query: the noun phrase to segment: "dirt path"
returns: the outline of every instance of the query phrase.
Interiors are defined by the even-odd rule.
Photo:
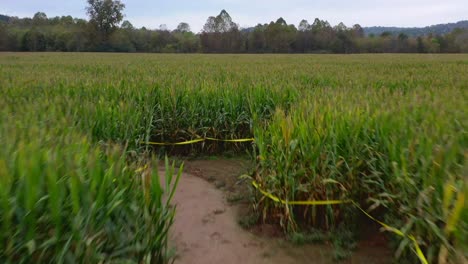
[[[261,240],[243,229],[237,224],[235,208],[226,204],[225,199],[222,192],[209,183],[202,179],[188,174],[184,174],[181,179],[174,200],[177,205],[177,210],[176,219],[173,228],[174,231],[173,236],[178,252],[178,256],[175,263],[222,263],[226,264],[233,263],[271,263],[271,260],[264,255],[265,245]],[[294,263],[292,259],[282,259],[281,263]]]
[[[188,173],[184,173],[181,178],[173,201],[177,205],[175,222],[172,228],[171,238],[177,250],[176,264],[199,264],[221,263],[225,264],[236,263],[248,264],[257,263],[333,263],[331,247],[326,245],[307,245],[298,247],[280,238],[268,238],[255,235],[239,226],[238,222],[240,206],[227,203],[227,197],[230,187],[237,178],[232,176],[239,172],[239,163],[229,161],[197,161],[186,165]],[[361,254],[357,254],[343,263],[391,263],[387,253],[382,259],[382,250],[372,251]]]

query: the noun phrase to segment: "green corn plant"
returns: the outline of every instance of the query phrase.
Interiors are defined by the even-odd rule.
[[[466,259],[467,213],[462,193],[466,195],[466,138],[467,59],[466,55],[352,55],[346,56],[312,55],[297,56],[283,55],[208,56],[199,54],[180,56],[149,54],[0,54],[0,178],[0,229],[0,263],[53,261],[97,263],[110,260],[134,263],[167,261],[167,232],[175,212],[168,202],[175,185],[162,181],[172,178],[171,165],[163,175],[157,175],[156,160],[147,158],[154,154],[207,154],[252,152],[257,154],[254,179],[268,191],[285,200],[309,200],[352,199],[376,217],[414,237],[430,263]],[[264,221],[278,223],[288,232],[314,227],[334,232],[339,228],[354,230],[360,213],[340,205],[318,206],[284,206],[259,195],[258,206]],[[186,146],[150,146],[141,142],[177,142],[204,137],[226,139],[255,138],[255,143],[227,143],[212,141]],[[388,234],[399,261],[417,262],[413,245],[409,239]],[[137,170],[147,163],[150,169],[143,174]]]

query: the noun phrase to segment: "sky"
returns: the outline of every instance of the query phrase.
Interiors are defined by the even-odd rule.
[[[209,16],[216,16],[222,9],[226,10],[240,27],[248,27],[270,22],[282,17],[290,24],[298,25],[301,20],[305,19],[312,23],[316,17],[329,21],[333,26],[343,21],[348,27],[358,23],[362,26],[382,26],[419,27],[442,23],[455,22],[468,19],[468,0],[355,0],[351,1],[337,0],[145,0],[121,0],[126,6],[124,11],[125,19],[130,21],[136,27],[145,27],[151,29],[157,29],[162,24],[166,24],[168,29],[175,29],[180,22],[186,22],[190,24],[192,31],[199,32]],[[31,17],[38,11],[46,13],[48,17],[67,15],[80,18],[87,18],[85,8],[88,3],[84,0],[0,0],[0,14],[22,17]]]

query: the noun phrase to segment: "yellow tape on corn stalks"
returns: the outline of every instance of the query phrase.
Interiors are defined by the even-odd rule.
[[[140,142],[143,144],[156,145],[166,146],[173,145],[187,145],[196,143],[204,141],[206,139],[193,139],[195,140],[191,140],[182,142],[169,143],[155,142],[148,141],[148,142],[144,141]]]
[[[405,237],[409,239],[413,242],[414,252],[423,264],[428,264],[428,262],[419,246],[415,237],[411,235],[405,235],[402,231],[398,229],[388,225],[380,221],[372,216],[359,206],[359,204],[352,200],[327,200],[319,201],[315,200],[307,201],[290,201],[284,200],[262,189],[256,181],[252,181],[252,185],[261,193],[266,197],[278,203],[286,205],[329,205],[340,204],[351,203],[367,216],[367,217],[376,222],[382,226],[387,230],[396,234],[402,237]]]
[[[215,141],[226,142],[252,142],[256,139],[252,138],[236,139],[219,139],[208,137],[204,139],[207,140]]]
[[[252,184],[256,189],[260,191],[263,195],[278,203],[292,205],[330,205],[337,204],[350,203],[353,201],[349,200],[329,200],[319,201],[315,200],[305,201],[289,201],[281,199],[277,197],[272,194],[261,189],[259,185],[254,181],[253,180]]]
[[[403,233],[403,232],[380,221],[372,216],[363,209],[355,202],[351,202],[361,211],[368,217],[382,226],[387,230],[396,234],[402,237],[404,237],[408,238],[412,241],[415,248],[414,252],[418,257],[420,259],[421,263],[428,264],[428,262],[419,246],[415,237],[411,235],[407,235]]]
[[[143,141],[139,142],[142,144],[155,145],[165,146],[178,145],[186,145],[193,144],[201,142],[208,140],[210,141],[229,142],[239,143],[244,142],[253,142],[254,138],[234,139],[219,139],[208,137],[207,138],[203,138],[195,139],[187,141],[171,143],[155,142],[147,141]]]

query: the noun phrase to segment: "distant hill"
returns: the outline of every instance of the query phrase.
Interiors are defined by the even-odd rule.
[[[3,15],[0,14],[0,21],[4,22],[8,22],[10,19],[10,17],[9,16]]]
[[[385,32],[389,32],[393,34],[405,33],[406,35],[415,37],[420,36],[426,35],[432,33],[438,35],[443,35],[451,32],[457,28],[468,28],[468,20],[465,20],[453,23],[439,24],[430,26],[422,27],[384,27],[380,26],[364,27],[363,28],[366,35],[374,34],[375,35],[379,35]],[[247,27],[245,28],[241,28],[240,31],[248,33],[254,31],[254,27]]]
[[[468,20],[464,20],[455,23],[439,24],[430,26],[422,27],[382,27],[378,26],[370,27],[365,27],[363,28],[366,35],[372,34],[376,35],[380,35],[384,32],[389,32],[395,34],[403,33],[409,36],[419,36],[426,35],[432,33],[437,35],[441,35],[449,33],[457,28],[468,28]]]

